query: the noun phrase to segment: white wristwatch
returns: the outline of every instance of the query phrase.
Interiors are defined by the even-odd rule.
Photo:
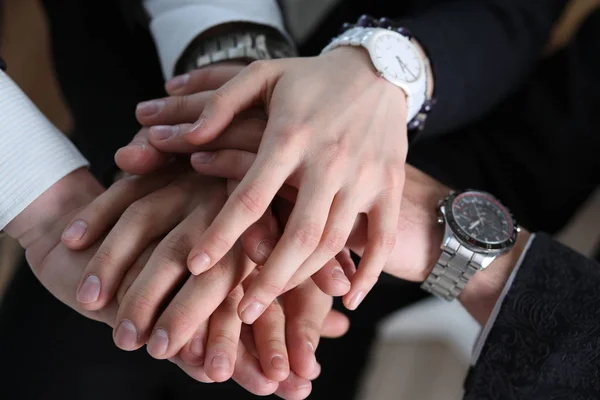
[[[413,42],[408,38],[398,32],[388,29],[369,27],[354,27],[336,38],[327,46],[323,49],[322,54],[341,46],[362,46],[367,50],[376,69],[382,77],[403,90],[407,97],[407,104],[408,108],[407,121],[413,120],[419,113],[427,98],[427,80],[429,65],[428,59],[422,56]]]

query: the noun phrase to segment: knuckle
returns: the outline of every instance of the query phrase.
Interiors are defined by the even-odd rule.
[[[215,251],[220,254],[225,254],[233,247],[234,243],[226,236],[220,232],[215,232],[208,238],[206,247],[210,252],[210,250]]]
[[[404,183],[404,170],[403,166],[390,166],[385,168],[383,172],[383,177],[385,185],[390,188],[393,189],[401,188]]]
[[[378,281],[380,277],[381,271],[377,270],[378,271],[364,271],[362,277],[361,275],[361,280],[364,287],[369,288],[373,287]]]
[[[191,239],[186,233],[175,233],[167,236],[160,244],[156,250],[161,260],[167,263],[177,263],[179,264],[185,261],[192,247]]]
[[[293,234],[293,241],[301,248],[306,249],[310,249],[314,250],[318,245],[320,241],[322,232],[322,228],[320,224],[315,223],[311,222],[306,222],[301,224],[300,224]]]
[[[266,73],[269,67],[269,63],[267,61],[263,60],[256,60],[249,64],[247,68],[248,68],[248,72],[252,74],[262,74]]]
[[[375,247],[380,251],[391,252],[394,248],[396,244],[396,232],[379,232],[375,234],[373,239]]]
[[[223,329],[219,329],[215,332],[214,332],[211,338],[213,343],[227,346],[236,347],[238,342],[234,335],[229,330]]]
[[[128,208],[127,208],[122,217],[126,220],[133,223],[142,223],[147,220],[151,218],[154,214],[153,205],[151,201],[145,198],[133,202]]]
[[[287,350],[286,345],[284,341],[278,338],[271,338],[267,340],[266,345],[268,349],[280,351],[287,352]]]
[[[333,228],[328,230],[324,233],[322,242],[325,248],[332,253],[337,254],[341,252],[344,248],[346,244],[347,239],[347,235],[340,229]]]
[[[374,182],[374,176],[377,176],[375,169],[372,164],[367,161],[361,163],[360,167],[356,171],[356,182],[368,183],[372,187],[377,182]]]
[[[282,307],[280,305],[277,301],[275,301],[264,311],[263,315],[269,320],[273,320],[276,322],[285,320],[285,318]]]
[[[252,186],[248,186],[240,189],[237,195],[237,199],[247,212],[253,215],[257,216],[261,216],[266,208],[264,197],[262,195],[259,190]]]
[[[166,318],[169,322],[168,323],[169,327],[168,328],[169,331],[185,331],[193,325],[193,314],[192,310],[183,303],[179,301],[174,300],[168,307],[165,313]]]
[[[124,300],[123,305],[125,312],[123,314],[133,316],[143,316],[149,314],[153,314],[155,310],[155,305],[146,292],[141,290],[128,291],[128,293]]]
[[[285,288],[285,284],[277,281],[266,279],[259,283],[256,290],[257,292],[261,292],[271,297],[271,298],[275,298],[282,294]]]
[[[174,102],[174,108],[176,112],[186,111],[188,109],[189,101],[189,97],[187,96],[176,96]]]
[[[222,87],[214,91],[208,102],[208,105],[213,108],[218,109],[228,108],[228,104],[226,92]]]
[[[237,307],[242,299],[244,294],[241,290],[234,290],[229,294],[225,300],[223,305],[226,310],[233,310],[237,309]]]
[[[110,250],[103,246],[98,249],[92,258],[91,262],[96,268],[100,268],[107,265],[111,265],[115,262],[114,256]]]
[[[309,122],[294,122],[282,123],[281,131],[279,136],[281,140],[284,140],[284,143],[288,143],[291,145],[296,144],[300,138],[311,137],[315,130]]]
[[[295,321],[294,326],[297,332],[310,338],[318,338],[320,335],[320,326],[315,320],[307,318],[301,318]]]
[[[338,138],[340,139],[334,140],[327,144],[322,148],[322,152],[324,156],[325,162],[325,172],[329,172],[333,174],[339,173],[337,169],[350,152],[349,151],[349,146],[346,139],[342,138]]]

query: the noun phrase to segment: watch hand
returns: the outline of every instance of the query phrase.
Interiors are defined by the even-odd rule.
[[[417,78],[415,74],[413,74],[403,61],[399,58],[401,57],[396,56],[397,61],[398,61],[403,72],[406,72],[411,75],[413,79],[415,79]]]
[[[473,206],[477,215],[477,216],[479,219],[483,219],[476,205],[474,203]]]
[[[479,225],[482,221],[480,219],[476,221],[471,224],[468,228],[470,230],[474,229],[475,227]]]

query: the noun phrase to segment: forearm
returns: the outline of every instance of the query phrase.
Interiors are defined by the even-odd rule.
[[[426,133],[433,134],[454,129],[479,117],[490,110],[503,99],[516,90],[538,60],[554,23],[558,19],[565,4],[565,0],[530,1],[512,0],[478,1],[465,0],[443,3],[420,15],[399,21],[401,25],[408,27],[425,49],[431,62],[436,86],[435,93],[437,104],[428,119]]]

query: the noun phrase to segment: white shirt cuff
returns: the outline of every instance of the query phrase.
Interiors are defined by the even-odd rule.
[[[176,64],[183,53],[193,40],[208,29],[225,23],[238,22],[254,23],[271,27],[277,29],[293,44],[292,38],[285,31],[281,12],[275,0],[144,0],[144,6],[152,18],[150,28],[155,41],[165,78],[169,79],[173,76]]]
[[[50,123],[31,101],[6,74],[0,71],[0,231],[5,226],[52,185],[71,172],[89,164],[68,139]]]
[[[498,299],[486,324],[481,331],[473,349],[471,361],[471,365],[475,365],[480,355],[489,333],[494,325],[503,302],[510,289],[524,259],[536,235],[532,233],[523,251],[505,285],[501,294]]]

